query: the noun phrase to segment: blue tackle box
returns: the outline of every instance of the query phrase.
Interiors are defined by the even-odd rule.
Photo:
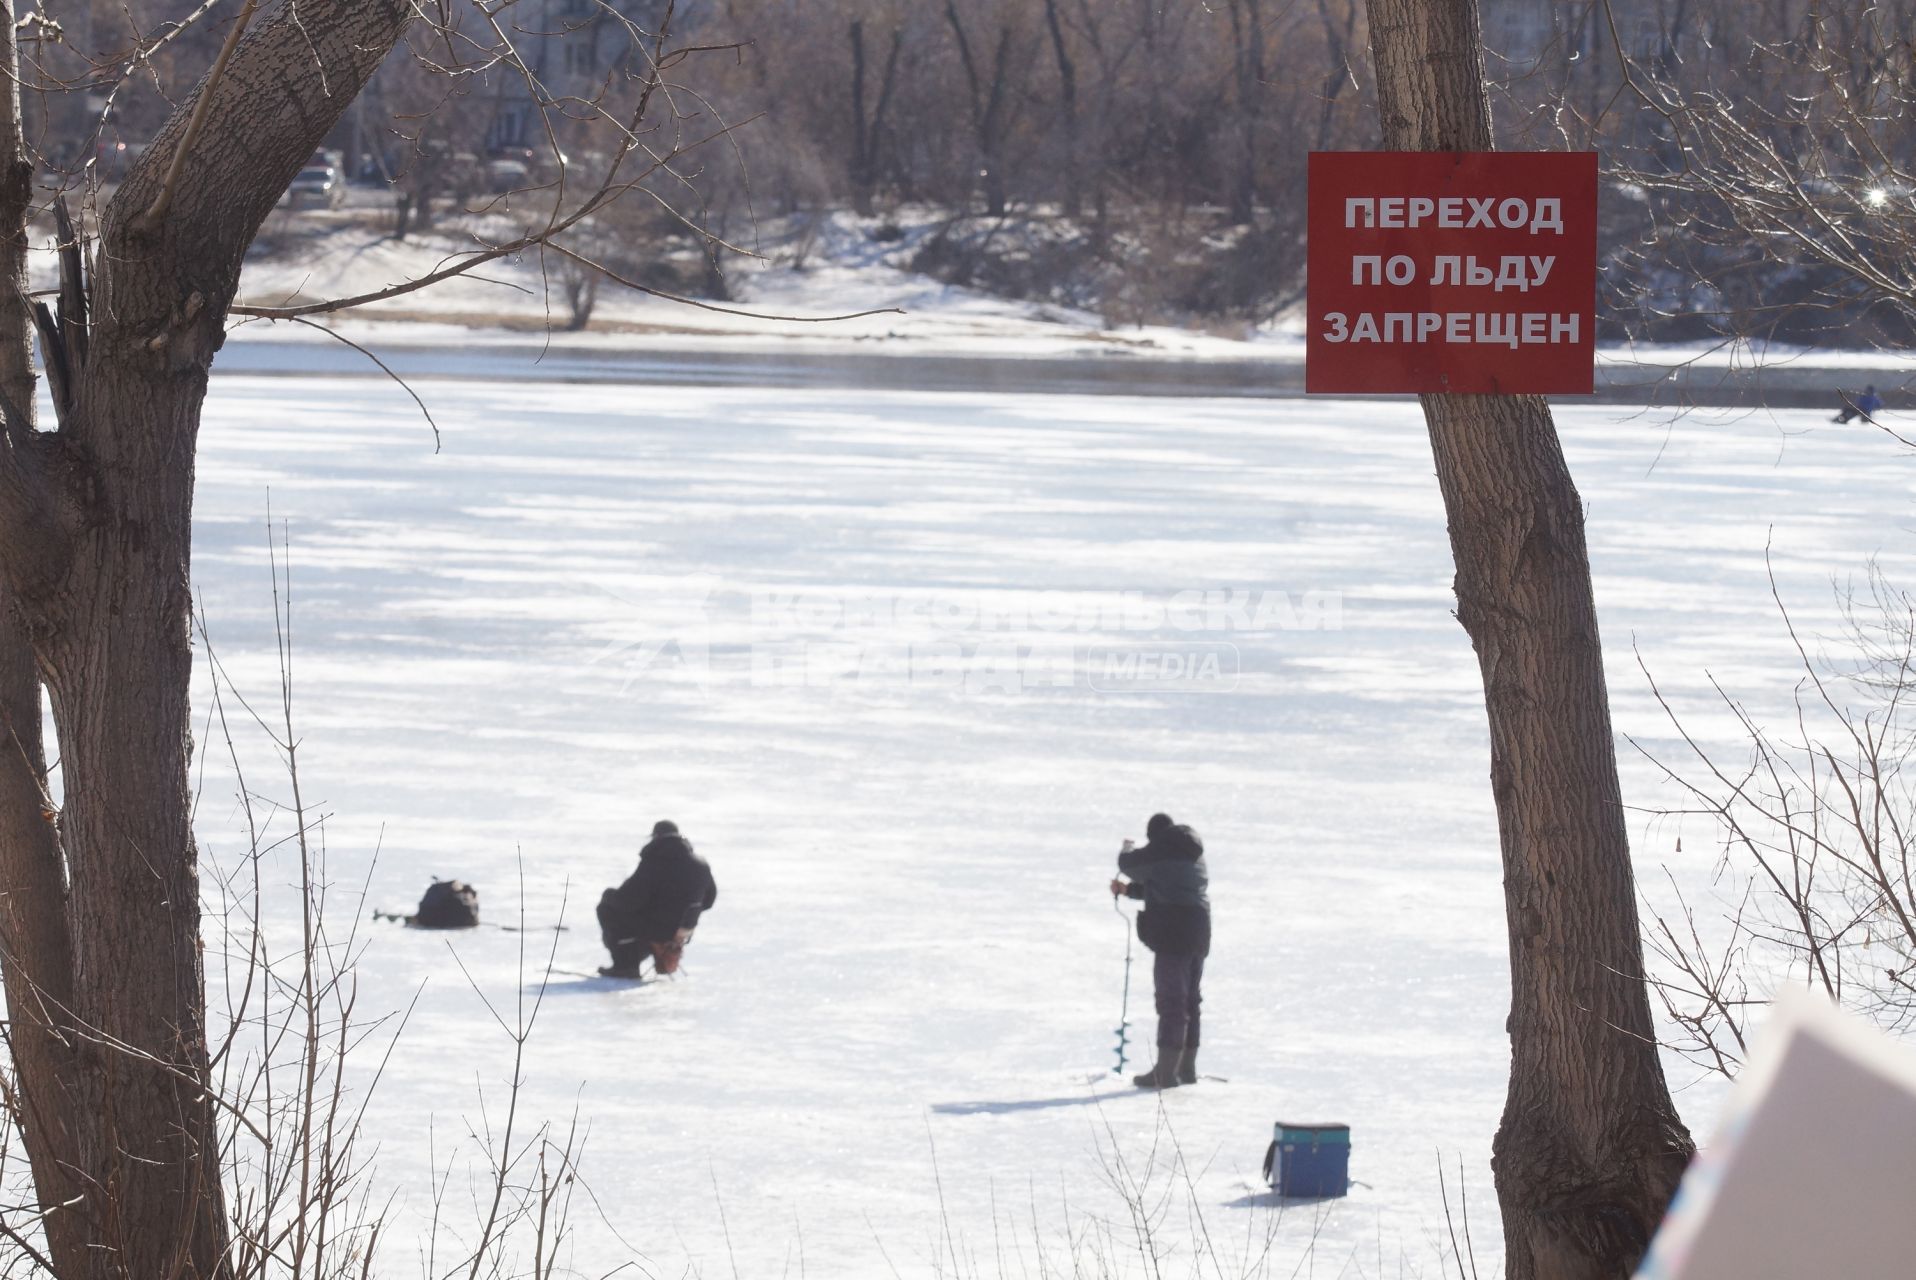
[[[1347,1124],[1300,1124],[1280,1121],[1275,1124],[1275,1135],[1265,1157],[1264,1174],[1279,1196],[1307,1198],[1341,1197],[1348,1193],[1349,1179],[1350,1129]]]

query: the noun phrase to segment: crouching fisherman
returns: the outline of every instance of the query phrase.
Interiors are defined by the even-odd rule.
[[[653,828],[651,840],[642,849],[637,869],[620,887],[604,891],[597,909],[603,939],[613,962],[598,971],[608,977],[638,978],[642,961],[650,955],[657,973],[670,974],[677,970],[684,948],[703,913],[716,903],[716,884],[710,868],[671,821],[659,821]]]
[[[1207,893],[1208,875],[1202,842],[1190,827],[1176,824],[1163,813],[1152,815],[1147,825],[1148,843],[1139,849],[1127,838],[1118,857],[1119,872],[1130,879],[1113,878],[1111,893],[1142,900],[1145,905],[1137,920],[1137,937],[1154,952],[1155,1005],[1158,1018],[1157,1061],[1151,1070],[1133,1079],[1140,1088],[1164,1089],[1197,1082],[1196,1059],[1200,1038],[1201,979],[1211,940],[1211,919]]]

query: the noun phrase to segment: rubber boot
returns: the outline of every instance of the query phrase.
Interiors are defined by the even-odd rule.
[[[642,974],[637,962],[625,964],[616,963],[611,965],[599,967],[597,971],[600,976],[610,978],[633,980],[642,980]]]
[[[608,945],[611,956],[611,964],[599,968],[599,974],[605,977],[636,980],[642,977],[640,970],[643,961],[650,954],[642,944],[632,939],[621,939]]]
[[[1178,1087],[1177,1060],[1167,1052],[1161,1050],[1156,1064],[1148,1071],[1133,1078],[1134,1085],[1140,1088],[1160,1090]]]
[[[1197,1046],[1190,1046],[1183,1051],[1177,1067],[1176,1078],[1180,1084],[1190,1085],[1199,1082],[1196,1064],[1197,1054]]]

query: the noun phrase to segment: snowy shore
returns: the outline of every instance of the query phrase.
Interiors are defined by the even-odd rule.
[[[932,221],[906,219],[901,240],[874,240],[875,220],[835,214],[767,222],[758,257],[732,259],[727,268],[728,301],[690,304],[603,284],[585,329],[571,330],[561,261],[529,253],[486,263],[471,274],[312,320],[422,376],[460,372],[460,359],[508,362],[518,376],[580,378],[709,382],[771,380],[774,384],[1270,396],[1302,394],[1304,347],[1301,307],[1260,323],[1216,321],[1197,326],[1121,322],[1077,307],[1003,297],[939,281],[913,270],[914,246],[932,231]],[[1916,377],[1916,354],[1763,346],[1725,340],[1674,346],[1611,345],[1598,351],[1597,395],[1563,402],[1745,407],[1833,405],[1837,390],[1872,382],[1885,390],[1891,411],[1902,407],[1897,388]],[[356,221],[286,221],[269,240],[278,250],[248,259],[242,300],[263,307],[362,296],[444,269],[476,245],[472,237],[447,232],[395,242],[359,214]],[[223,358],[231,368],[252,372],[316,371],[376,374],[377,368],[345,346],[330,356],[268,355],[269,346],[327,341],[306,324],[237,322]],[[51,280],[50,254],[36,262],[36,282]]]

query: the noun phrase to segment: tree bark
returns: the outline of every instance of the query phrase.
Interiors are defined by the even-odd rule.
[[[1623,1280],[1632,1274],[1672,1195],[1693,1147],[1667,1092],[1654,1038],[1580,499],[1564,461],[1548,405],[1541,397],[1422,396],[1457,569],[1458,616],[1476,650],[1485,689],[1503,864],[1512,989],[1510,1086],[1492,1157],[1511,1280]],[[1470,0],[1369,0],[1369,24],[1385,147],[1400,150],[1471,151],[1493,146],[1476,7]]]
[[[17,1081],[14,1118],[30,1151],[45,1154],[30,1161],[49,1252],[56,1257],[76,1257],[86,1239],[74,1176],[77,1132],[67,1121],[85,1102],[75,1091],[68,1011],[72,1004],[72,950],[66,922],[66,873],[47,786],[40,685],[26,623],[9,589],[0,585],[0,964],[9,1015],[7,1042]],[[32,200],[34,167],[23,140],[15,4],[0,0],[0,68],[8,79],[0,106],[0,333],[0,401],[12,427],[0,448],[21,447],[34,427],[35,385],[28,292],[26,227]]]
[[[1063,123],[1062,208],[1067,218],[1078,219],[1083,211],[1081,170],[1083,162],[1080,134],[1076,66],[1070,55],[1064,34],[1056,0],[1045,0],[1045,16],[1059,77],[1061,118]]]
[[[987,216],[1003,217],[1008,204],[1008,191],[1004,152],[1009,66],[1014,32],[1008,22],[1001,26],[994,53],[990,81],[986,84],[955,6],[948,0],[944,11],[956,41],[968,89],[974,131],[980,154]]]
[[[35,1106],[56,1105],[72,1130],[70,1153],[25,1129],[37,1181],[69,1165],[82,1197],[78,1243],[49,1234],[56,1270],[65,1279],[226,1275],[229,1235],[208,1066],[197,856],[190,818],[190,524],[197,429],[209,371],[247,246],[289,182],[395,42],[410,11],[404,0],[338,0],[325,5],[283,5],[249,29],[219,79],[207,81],[184,103],[104,211],[92,285],[92,327],[63,307],[61,331],[47,353],[62,366],[54,384],[60,429],[26,440],[13,430],[0,475],[0,567],[19,606],[61,739],[64,794],[60,829],[69,880],[63,919],[71,957],[72,1060],[22,1084]],[[17,968],[44,987],[58,970],[59,930],[34,910],[9,940],[9,997]],[[0,770],[0,837],[24,830],[41,806]],[[163,216],[144,226],[177,149],[185,155]],[[0,361],[24,341],[17,313],[0,320]],[[1,697],[24,692],[0,661]],[[206,94],[206,125],[195,134],[187,123]],[[15,882],[23,860],[10,846],[3,871]]]
[[[987,215],[994,217],[1003,217],[1008,207],[1008,179],[1005,148],[1008,125],[1006,115],[1010,58],[1014,34],[1008,23],[1001,27],[994,55],[990,89],[986,97],[979,130],[985,170],[984,179]]]
[[[1249,225],[1254,219],[1257,194],[1257,138],[1260,125],[1261,94],[1265,91],[1263,14],[1260,0],[1230,0],[1229,11],[1233,45],[1234,99],[1237,107],[1238,151],[1229,184],[1229,207],[1232,224]]]
[[[1348,58],[1358,10],[1356,0],[1351,0],[1344,12],[1341,32],[1331,12],[1331,0],[1317,0],[1317,11],[1325,40],[1330,68],[1327,72],[1320,91],[1321,102],[1314,149],[1324,150],[1329,146],[1336,105],[1344,88],[1352,79]]]
[[[866,67],[862,20],[854,20],[849,24],[848,35],[852,60],[851,86],[853,135],[851,160],[849,171],[853,193],[854,212],[861,216],[871,216],[871,185],[868,169],[868,150],[865,99],[865,79]]]
[[[84,1248],[86,1233],[79,1202],[77,1130],[69,1120],[88,1103],[75,1074],[68,1010],[72,1007],[71,945],[67,930],[65,873],[54,818],[46,793],[40,690],[29,639],[8,591],[0,590],[0,688],[0,966],[10,1018],[7,1041],[17,1084],[15,1117],[29,1151],[36,1195],[51,1256],[73,1258]]]
[[[853,63],[852,74],[853,150],[849,172],[852,185],[854,209],[860,216],[870,216],[873,211],[877,172],[878,145],[895,81],[895,75],[902,44],[902,31],[894,28],[875,107],[868,118],[865,104],[866,62],[862,20],[850,22],[849,34]]]

